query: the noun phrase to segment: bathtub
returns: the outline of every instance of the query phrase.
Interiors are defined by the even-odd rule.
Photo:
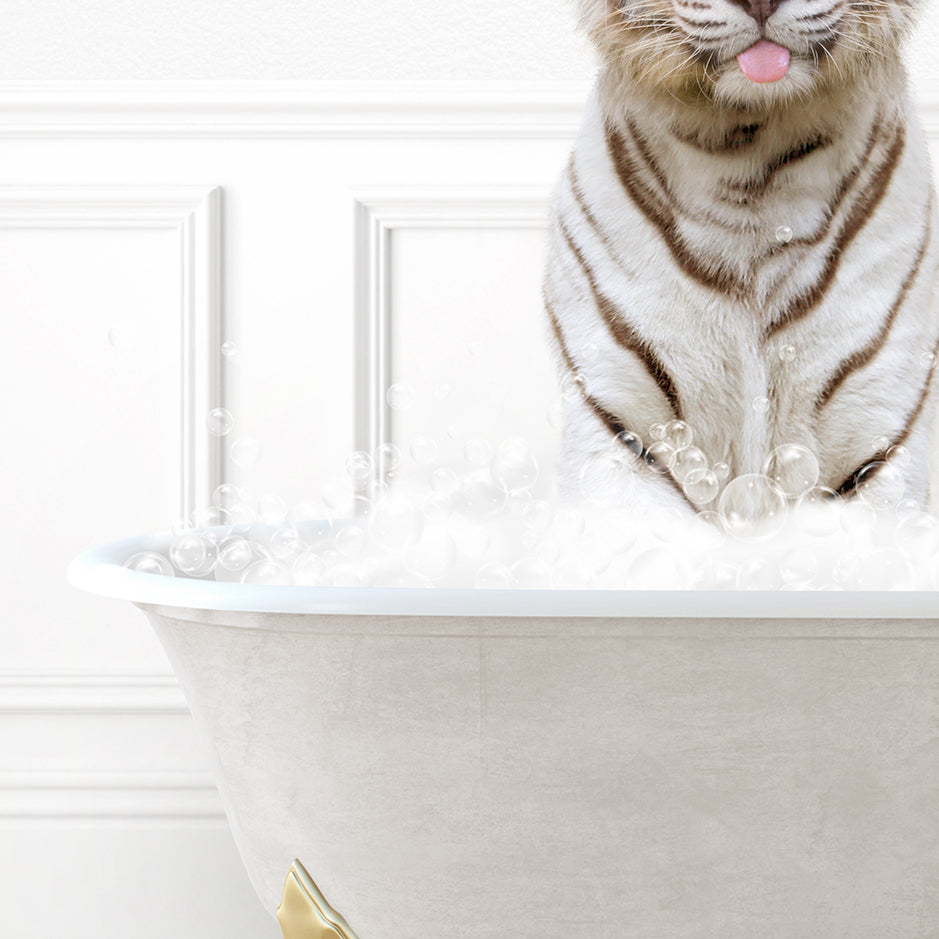
[[[362,590],[247,586],[140,574],[120,566],[134,552],[165,548],[166,536],[126,540],[89,551],[74,561],[68,578],[82,589],[134,602],[147,615],[168,654],[198,725],[211,743],[221,797],[245,866],[265,908],[276,910],[292,861],[299,859],[343,925],[287,935],[368,939],[696,939],[935,938],[939,927],[939,605],[932,593]]]

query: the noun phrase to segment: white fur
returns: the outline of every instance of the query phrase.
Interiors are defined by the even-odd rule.
[[[791,72],[772,88],[748,82],[730,56],[719,68],[708,101],[689,104],[640,81],[617,58],[600,25],[612,16],[607,0],[587,0],[582,16],[607,58],[572,155],[572,167],[600,233],[587,222],[565,173],[556,195],[544,292],[588,396],[649,444],[649,426],[674,419],[669,403],[639,356],[617,344],[600,315],[589,282],[561,230],[564,225],[586,259],[600,289],[661,362],[677,387],[684,417],[709,461],[729,463],[732,476],[759,472],[774,446],[798,443],[816,452],[822,469],[819,484],[834,488],[875,453],[874,437],[898,438],[929,376],[919,360],[933,351],[939,334],[936,288],[939,265],[939,219],[930,196],[929,166],[923,134],[908,101],[903,70],[890,49],[869,82],[839,78],[831,68],[823,89],[809,58],[799,54],[791,23],[806,0],[785,2],[768,22],[765,34],[794,47]],[[796,243],[826,225],[825,209],[844,174],[861,159],[877,118],[904,128],[904,149],[881,201],[840,257],[832,282],[812,312],[766,339],[765,331],[822,270],[853,202],[845,198],[818,244],[800,248]],[[665,179],[654,181],[653,190],[707,217],[699,223],[679,211],[677,229],[697,259],[726,267],[748,285],[742,296],[729,297],[696,281],[678,266],[663,237],[626,192],[609,153],[605,124],[625,131],[628,122],[639,132]],[[561,472],[566,491],[575,493],[594,456],[614,450],[610,430],[577,395],[567,402]],[[917,275],[876,358],[850,374],[819,413],[815,401],[841,363],[877,336],[922,243],[922,229],[931,212],[933,230]],[[728,180],[744,181],[775,155],[821,131],[836,142],[777,170],[766,192],[746,206],[725,202]],[[635,503],[688,505],[677,490],[626,452],[609,486]],[[933,390],[903,445],[910,451],[906,496],[925,505],[936,396]],[[680,132],[699,137],[751,121],[762,124],[756,144],[733,153],[709,153],[682,140]],[[738,7],[716,0],[728,22],[741,24],[736,52],[748,47],[760,34],[755,22]],[[867,185],[891,142],[888,134],[872,153],[855,191]],[[780,225],[793,229],[794,242],[767,259]],[[794,361],[780,359],[782,347],[796,347]],[[764,397],[771,402],[764,414],[753,402]]]

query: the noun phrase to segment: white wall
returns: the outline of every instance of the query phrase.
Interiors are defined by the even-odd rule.
[[[428,428],[453,427],[457,435],[526,433],[550,460],[552,432],[545,415],[554,393],[540,319],[538,288],[544,199],[565,157],[591,67],[566,0],[449,6],[416,0],[402,10],[388,4],[230,3],[221,15],[215,3],[29,2],[5,6],[6,44],[0,62],[0,293],[6,340],[0,344],[0,437],[5,455],[3,511],[13,522],[0,559],[6,603],[0,640],[0,935],[14,937],[274,937],[280,931],[254,898],[238,863],[211,780],[211,757],[195,735],[165,658],[136,609],[76,593],[62,582],[67,560],[85,545],[167,525],[223,477],[295,500],[317,494],[350,449],[385,429],[399,443]],[[232,409],[238,434],[259,437],[265,454],[253,468],[232,464],[227,444],[205,433],[203,415],[216,402]],[[925,42],[918,72],[934,142],[939,140],[939,96]],[[414,408],[392,416],[383,405],[384,384],[409,382],[418,393]],[[217,352],[221,339],[234,339],[243,351],[238,363],[225,363]],[[522,373],[503,354],[507,347],[529,349]],[[356,366],[370,350],[381,367]]]

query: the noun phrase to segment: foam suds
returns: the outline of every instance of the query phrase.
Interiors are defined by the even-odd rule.
[[[442,459],[440,442],[426,436],[413,440],[406,456],[386,443],[372,455],[359,450],[347,457],[342,478],[323,487],[319,500],[290,507],[276,494],[255,498],[231,483],[216,490],[214,505],[177,524],[166,557],[146,552],[128,560],[127,565],[143,572],[255,584],[358,587],[625,589],[936,589],[939,585],[939,523],[903,497],[903,448],[878,465],[876,490],[860,478],[850,501],[818,485],[818,463],[807,449],[791,444],[772,451],[761,472],[728,480],[726,465],[710,465],[684,424],[651,427],[655,455],[703,512],[698,518],[677,510],[637,510],[601,481],[631,454],[621,441],[584,471],[580,497],[570,502],[538,498],[539,464],[527,442],[516,437],[496,444],[474,439],[459,446],[460,459]]]

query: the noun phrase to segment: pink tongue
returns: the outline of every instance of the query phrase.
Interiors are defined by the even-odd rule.
[[[762,39],[748,49],[738,55],[737,60],[744,75],[753,82],[762,83],[776,82],[784,77],[788,70],[790,59],[790,51],[786,48],[764,39]]]

